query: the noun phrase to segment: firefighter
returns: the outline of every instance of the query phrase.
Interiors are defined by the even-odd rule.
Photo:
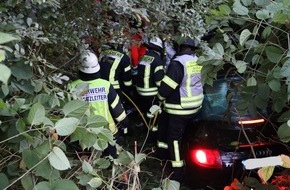
[[[101,78],[107,80],[111,83],[118,94],[120,98],[122,103],[126,110],[129,110],[132,106],[129,101],[125,98],[122,92],[122,91],[127,94],[130,95],[133,87],[132,84],[131,66],[131,62],[129,57],[123,50],[123,46],[119,43],[112,40],[111,41],[111,42],[104,46],[103,45],[103,50],[100,56],[100,68]]]
[[[204,96],[203,93],[203,87],[201,81],[201,69],[202,67],[197,64],[197,57],[194,52],[197,48],[193,39],[187,38],[184,42],[180,44],[180,51],[171,61],[159,88],[157,96],[159,101],[163,102],[163,109],[158,121],[157,150],[157,156],[161,159],[167,159],[168,155],[171,162],[170,174],[171,172],[173,174],[168,178],[175,184],[181,185],[183,175],[183,170],[184,162],[181,154],[182,140],[185,129],[191,123],[201,108]]]
[[[161,39],[157,37],[155,37],[149,40],[148,49],[144,56],[141,59],[138,64],[138,74],[136,77],[136,90],[139,96],[138,106],[143,114],[147,112],[152,105],[155,97],[156,97],[161,81],[164,76],[164,63],[162,58],[163,54],[163,43]]]
[[[128,125],[128,120],[125,111],[118,95],[110,82],[106,80],[100,78],[100,67],[97,56],[91,51],[87,51],[83,52],[80,59],[81,63],[79,70],[79,79],[75,81],[70,84],[70,89],[75,88],[84,83],[88,83],[89,89],[86,94],[82,95],[82,99],[90,103],[94,110],[94,114],[102,116],[107,120],[109,124],[109,128],[113,134],[118,143],[118,129],[116,125],[115,121],[121,123],[123,127]],[[103,156],[111,155],[115,159],[117,155],[116,147],[109,144],[108,148],[104,151]]]

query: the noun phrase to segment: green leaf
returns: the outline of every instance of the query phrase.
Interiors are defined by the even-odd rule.
[[[42,163],[37,166],[35,171],[35,175],[43,178],[49,180],[53,180],[60,179],[60,172],[52,167],[51,166],[48,160],[44,160]]]
[[[114,163],[118,165],[119,164],[121,164],[126,165],[130,163],[134,160],[134,156],[129,152],[127,151],[124,151],[120,152],[120,153],[117,159],[114,160]]]
[[[72,180],[64,179],[56,181],[53,184],[53,190],[79,190],[79,189],[76,185]]]
[[[241,33],[239,40],[241,46],[243,46],[247,41],[251,35],[252,34],[248,29],[244,29]]]
[[[66,117],[67,116],[70,114],[70,116],[72,116],[76,115],[76,117],[79,117],[83,115],[89,107],[89,104],[87,102],[79,100],[74,100],[69,102],[62,108],[64,109],[62,109]]]
[[[267,108],[267,100],[265,100],[265,99],[258,96],[256,96],[254,100],[255,102],[255,104],[258,108],[263,109]]]
[[[83,186],[86,186],[88,183],[93,177],[91,174],[86,174],[79,172],[81,173],[77,173],[76,176],[76,178],[79,180],[78,183],[79,184]]]
[[[139,165],[142,163],[140,162],[143,162],[146,158],[147,157],[146,154],[142,153],[138,153],[135,157],[135,163]]]
[[[239,15],[243,16],[248,15],[249,9],[248,11],[247,7],[243,6],[240,2],[236,1],[233,6],[233,11]]]
[[[39,125],[44,121],[45,115],[45,109],[42,104],[38,103],[35,103],[31,108],[28,115],[27,119],[30,124],[33,125]]]
[[[246,71],[247,67],[247,63],[243,61],[239,60],[238,60],[235,65],[235,66],[237,69],[239,73],[244,73]]]
[[[95,114],[91,115],[88,117],[87,124],[86,123],[87,127],[92,128],[96,128],[104,126],[107,126],[108,125],[108,121],[102,116],[98,115],[93,115]]]
[[[179,182],[174,180],[169,180],[171,179],[167,178],[163,180],[162,183],[162,189],[173,190],[178,190],[180,186],[180,183]]]
[[[88,162],[84,160],[82,164],[82,171],[85,173],[89,173],[93,172],[93,166],[92,168],[91,164],[88,163]]]
[[[270,94],[270,89],[268,85],[264,84],[259,84],[257,95],[258,96],[263,99],[266,100],[267,100]]]
[[[265,39],[267,39],[271,33],[272,32],[272,28],[269,26],[265,27],[265,28],[262,33],[262,37]]]
[[[108,142],[102,139],[97,139],[93,146],[96,150],[102,151],[106,149],[108,146]]]
[[[282,49],[275,46],[267,46],[265,49],[267,57],[272,63],[278,63],[281,59],[283,55],[283,51],[281,50]]]
[[[276,79],[272,79],[272,80],[268,82],[269,87],[274,91],[277,92],[279,92],[281,88],[280,80]]]
[[[102,179],[98,177],[95,177],[91,179],[88,183],[92,188],[97,188],[102,185]]]
[[[36,152],[32,150],[27,149],[23,151],[22,156],[24,162],[28,169],[29,169],[35,166],[40,160],[40,159]]]
[[[21,39],[17,36],[1,32],[0,33],[0,44],[4,44],[15,40],[19,40]]]
[[[215,58],[218,59],[222,59],[222,58],[224,54],[224,50],[223,46],[219,43],[216,43],[213,48],[213,50],[215,53]]]
[[[285,23],[288,19],[288,15],[286,14],[280,13],[278,12],[274,14],[273,18],[273,22],[275,22],[279,24],[285,24]]]
[[[265,6],[269,4],[269,1],[267,0],[254,0],[255,4],[262,7],[263,6]]]
[[[58,147],[54,147],[52,151],[48,157],[49,161],[51,166],[58,170],[65,170],[71,168],[70,164],[68,159],[62,150]]]
[[[30,80],[21,80],[19,81],[14,81],[13,84],[18,87],[18,88],[24,92],[28,93],[29,94],[33,94],[34,92],[34,86],[32,85]]]
[[[6,54],[5,51],[0,49],[0,62],[4,61],[5,59]]]
[[[259,9],[256,13],[256,17],[261,20],[264,20],[270,18],[270,12],[268,10],[264,9],[260,10]]]
[[[231,10],[229,6],[225,4],[221,5],[219,7],[220,12],[224,15],[229,15],[231,12]]]
[[[11,75],[11,71],[10,68],[9,68],[5,65],[4,64],[0,64],[0,72],[1,70],[0,81],[1,81],[5,84],[7,85],[8,83],[8,81]]]
[[[264,167],[258,170],[258,174],[260,178],[261,178],[264,183],[265,183],[270,179],[273,174],[275,166],[267,166],[269,167]]]
[[[31,26],[32,22],[33,22],[32,18],[28,17],[26,20],[27,25],[30,26]]]
[[[58,135],[62,136],[66,136],[72,134],[74,132],[78,125],[79,121],[77,118],[70,117],[68,118],[64,118],[57,121],[55,125],[56,133],[57,131]]]
[[[247,80],[247,86],[256,86],[257,85],[257,81],[256,80],[253,76],[251,77]]]
[[[252,1],[253,0],[242,0],[243,5],[247,6],[251,5]]]
[[[29,79],[33,77],[33,75],[32,68],[28,65],[30,64],[25,64],[22,62],[17,62],[15,65],[14,63],[12,67],[10,67],[12,75],[19,79]]]
[[[86,129],[82,128],[77,128],[73,134],[71,136],[71,141],[76,141],[78,140],[80,144],[83,149],[92,147],[96,142],[98,137],[97,136],[96,134],[93,134],[87,131]]]
[[[4,173],[0,173],[0,189],[4,189],[10,184],[8,179],[6,175]]]
[[[44,181],[40,182],[32,189],[35,190],[53,190],[53,189],[52,185],[48,182]]]
[[[22,186],[25,190],[29,190],[33,189],[34,185],[34,183],[32,177],[29,175],[27,175],[23,177],[22,176],[21,181]]]
[[[98,158],[98,159],[94,161],[94,164],[98,165],[98,168],[103,169],[107,169],[111,164],[109,160],[104,158]]]
[[[290,58],[288,58],[283,64],[283,65],[280,71],[280,75],[284,77],[290,77]]]
[[[277,133],[281,141],[287,143],[290,141],[290,127],[286,124],[288,123],[283,123],[278,129]]]
[[[23,136],[28,140],[31,142],[33,142],[33,137],[27,133],[23,133],[25,130],[26,130],[26,125],[24,120],[22,119],[18,119],[16,122],[16,128],[18,132],[23,134],[21,135]]]
[[[288,111],[283,112],[281,116],[278,118],[278,122],[287,122],[289,120],[290,116],[290,110],[286,110]]]

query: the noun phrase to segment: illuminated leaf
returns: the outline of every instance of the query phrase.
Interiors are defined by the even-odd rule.
[[[241,46],[243,46],[247,41],[251,35],[252,34],[248,29],[244,29],[241,34],[239,40]]]
[[[0,44],[4,44],[15,40],[19,40],[21,39],[17,36],[16,36],[9,34],[1,32],[0,33]]]
[[[11,75],[11,71],[10,68],[9,68],[5,65],[4,64],[0,64],[0,70],[1,72],[0,77],[0,81],[1,81],[5,84],[7,84],[9,79]]]
[[[256,86],[257,85],[257,81],[256,80],[253,76],[251,77],[247,80],[247,86]]]
[[[281,159],[283,163],[282,166],[286,168],[290,168],[290,157],[286,155],[280,155]]]
[[[77,118],[70,117],[72,118],[64,118],[57,121],[55,125],[55,128],[58,134],[58,135],[62,136],[66,136],[72,134],[74,132],[78,125],[79,121]]]
[[[28,115],[27,119],[30,124],[33,125],[39,125],[44,121],[45,115],[45,109],[42,104],[38,103],[35,103],[31,108]]]
[[[95,177],[91,179],[88,183],[92,188],[98,188],[102,183],[102,179],[98,177]]]
[[[54,147],[52,151],[48,157],[51,167],[52,165],[55,169],[60,170],[65,170],[70,168],[71,167],[68,159],[62,150],[58,147]]]
[[[258,174],[260,178],[261,178],[264,183],[268,181],[271,177],[273,174],[273,173],[275,166],[267,166],[269,167],[264,167],[258,170]]]

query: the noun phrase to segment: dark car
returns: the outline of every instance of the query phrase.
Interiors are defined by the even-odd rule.
[[[225,77],[221,77],[214,81],[213,86],[207,85],[204,86],[205,97],[202,109],[197,118],[188,130],[184,139],[185,148],[186,174],[187,181],[191,187],[211,187],[215,189],[223,189],[224,185],[229,185],[234,178],[241,180],[251,172],[245,170],[241,162],[249,158],[274,156],[282,153],[286,154],[288,153],[284,146],[278,142],[276,129],[269,119],[267,109],[263,110],[258,110],[257,114],[253,113],[238,111],[241,105],[238,100],[240,100],[242,95],[239,90],[242,81],[241,77],[232,75]],[[252,171],[251,173],[257,173]]]

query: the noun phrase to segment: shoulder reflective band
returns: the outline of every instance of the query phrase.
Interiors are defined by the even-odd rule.
[[[177,89],[176,88],[178,85],[178,83],[177,83],[166,75],[165,75],[162,81],[173,89]]]

